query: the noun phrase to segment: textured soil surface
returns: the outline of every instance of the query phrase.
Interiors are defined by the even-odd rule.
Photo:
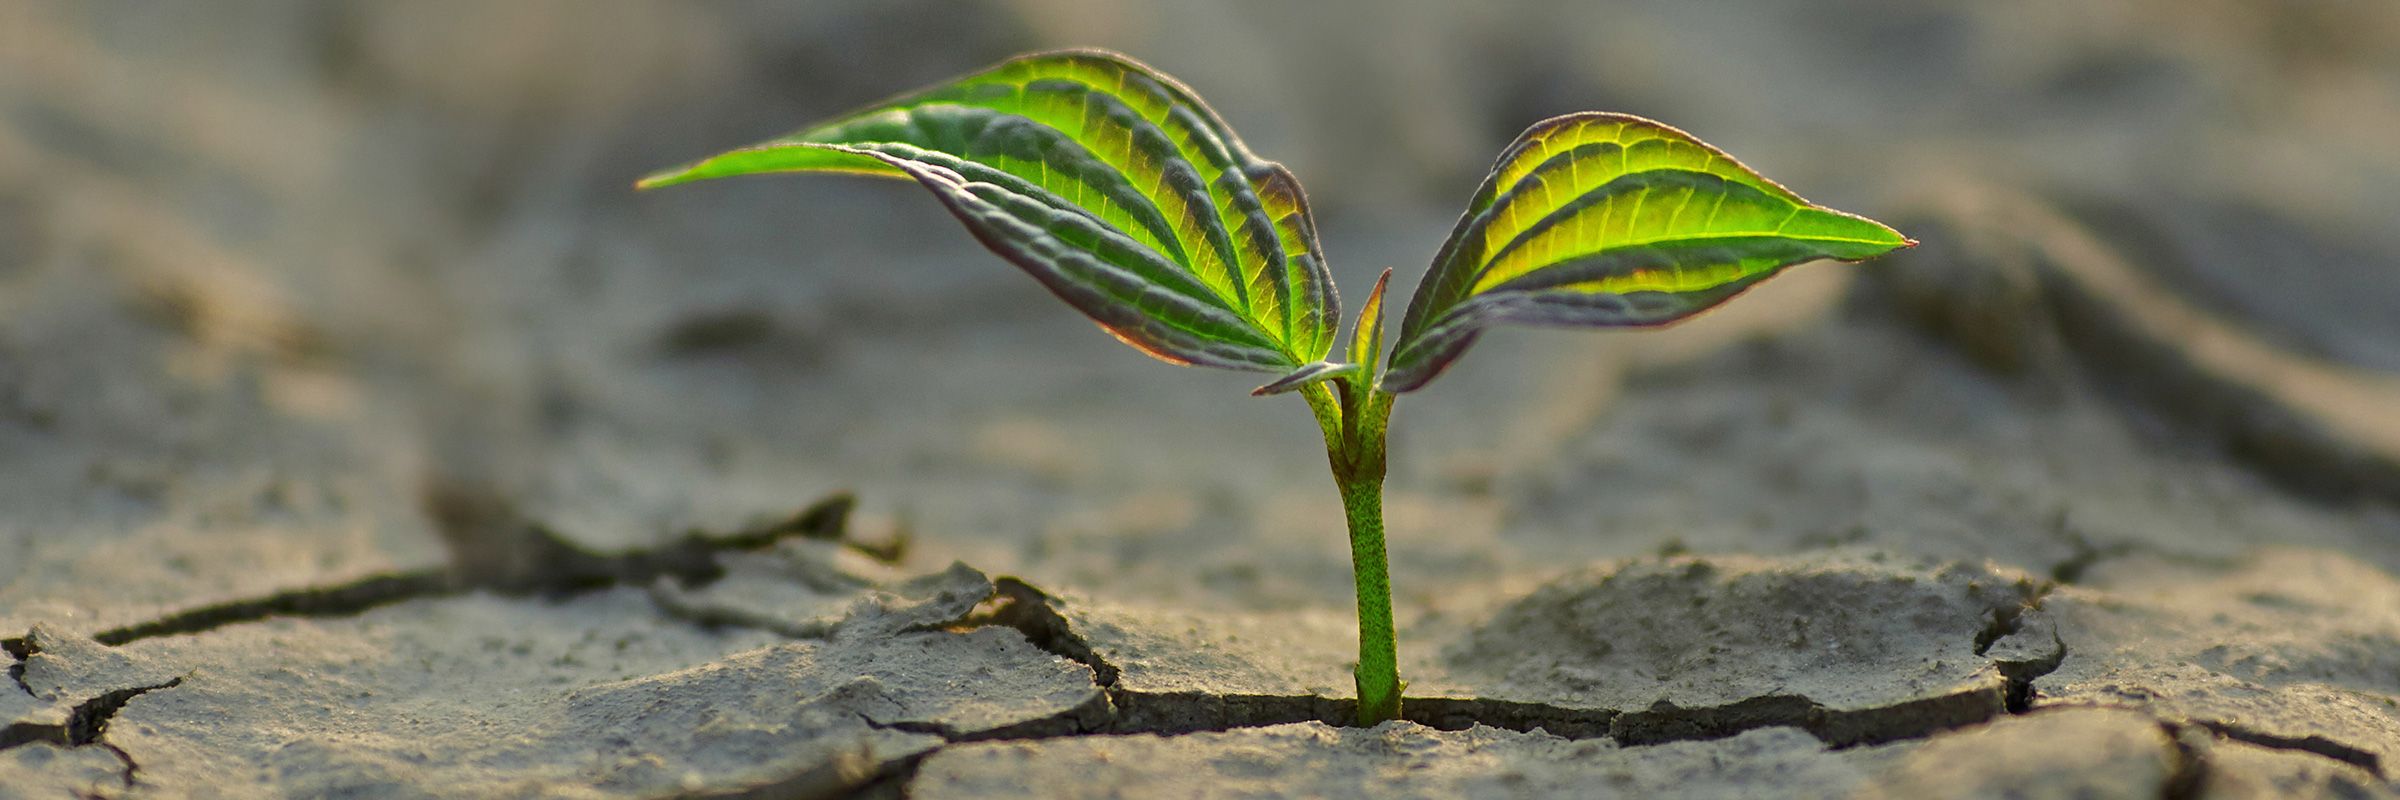
[[[115,797],[2400,797],[2400,228],[2399,13],[2379,4],[2304,1],[2264,13],[2235,3],[1725,5],[1488,3],[1389,10],[1168,3],[1017,3],[8,5],[0,8],[0,793],[0,798]],[[1247,398],[1253,376],[1163,367],[1107,339],[973,243],[910,186],[836,179],[738,182],[634,196],[630,177],[1018,52],[1075,43],[1119,47],[1178,74],[1308,183],[1341,284],[1358,293],[1386,265],[1406,290],[1493,152],[1524,123],[1581,107],[1637,111],[1695,130],[1818,200],[1883,217],[1925,245],[1869,267],[1805,266],[1709,316],[1657,333],[1502,331],[1397,412],[1388,508],[1407,720],[1352,728],[1350,562],[1313,425],[1296,401]]]

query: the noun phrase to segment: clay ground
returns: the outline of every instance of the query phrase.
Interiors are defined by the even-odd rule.
[[[2400,789],[2400,146],[2400,15],[2384,4],[2185,2],[1710,4],[1108,4],[1008,2],[0,5],[0,647],[0,797],[2378,797]],[[1160,366],[1104,337],[973,243],[910,186],[840,179],[746,181],[634,196],[631,177],[1025,50],[1076,43],[1130,50],[1195,84],[1262,151],[1307,181],[1340,283],[1354,295],[1387,265],[1407,290],[1499,145],[1530,121],[1583,107],[1646,113],[1698,132],[1817,200],[1885,218],[1926,245],[1870,267],[1806,266],[1706,318],[1661,333],[1501,332],[1397,411],[1389,507],[1408,721],[1349,728],[1349,554],[1313,427],[1298,401],[1246,397],[1256,377]]]

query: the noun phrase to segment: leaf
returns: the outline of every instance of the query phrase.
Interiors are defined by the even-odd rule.
[[[1168,76],[1113,52],[1082,50],[1029,55],[776,139],[651,175],[638,184],[646,188],[738,175],[784,172],[858,173],[911,178],[929,190],[989,249],[1023,269],[1121,341],[1171,363],[1286,373],[1323,361],[1334,339],[1339,306],[1299,183],[1282,166],[1259,159],[1190,90]]]
[[[1358,318],[1353,326],[1351,360],[1355,363],[1363,365],[1373,365],[1379,357],[1383,341],[1383,299],[1392,271],[1388,267],[1379,277],[1362,307]]]
[[[1419,389],[1455,360],[1487,326],[1503,322],[1574,327],[1653,326],[1674,322],[1715,306],[1791,265],[1818,259],[1861,260],[1915,243],[1880,223],[1810,203],[1704,142],[1664,124],[1628,115],[1588,112],[1549,119],[1530,127],[1502,153],[1409,304],[1380,388],[1394,393]]]

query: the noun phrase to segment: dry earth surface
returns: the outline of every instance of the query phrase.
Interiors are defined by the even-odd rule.
[[[0,797],[2400,797],[2400,250],[2399,15],[2388,6],[2311,0],[2261,14],[2243,3],[1834,4],[1817,11],[1665,2],[1601,10],[1516,1],[1362,14],[1358,8],[1155,3],[1105,7],[1026,0],[964,4],[9,4],[0,8],[0,782]],[[1706,318],[1657,334],[1505,332],[1399,411],[1390,507],[1408,720],[1349,728],[1350,566],[1311,424],[1297,403],[1247,399],[1250,377],[1160,367],[1104,338],[973,245],[909,187],[836,180],[738,183],[632,197],[628,177],[1027,48],[1114,45],[1180,73],[1311,185],[1343,286],[1424,260],[1491,151],[1533,118],[1586,106],[1641,111],[1697,130],[1823,201],[1880,215],[1927,244],[1869,268],[1807,267]]]

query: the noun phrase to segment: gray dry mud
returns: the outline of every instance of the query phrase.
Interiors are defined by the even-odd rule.
[[[2096,19],[2037,4],[1552,4],[1514,0],[1384,14],[1313,3],[1261,28],[1208,3],[1139,3],[1087,14],[1032,0],[843,2],[808,4],[0,5],[0,797],[1876,797],[2400,798],[2400,270],[2396,12],[2380,4],[2290,3],[2266,25],[2231,6],[2136,0]],[[1137,52],[1191,80],[1247,134],[1306,178],[1343,286],[1423,261],[1497,143],[1533,118],[1606,106],[1676,120],[1825,202],[1882,216],[1926,244],[1869,267],[1806,266],[1693,323],[1645,334],[1503,331],[1397,413],[1388,513],[1408,719],[1352,728],[1350,563],[1310,422],[1295,403],[1248,400],[1251,376],[1163,368],[1123,349],[980,251],[908,187],[840,181],[741,182],[633,197],[631,175],[1030,48],[1092,42]]]

